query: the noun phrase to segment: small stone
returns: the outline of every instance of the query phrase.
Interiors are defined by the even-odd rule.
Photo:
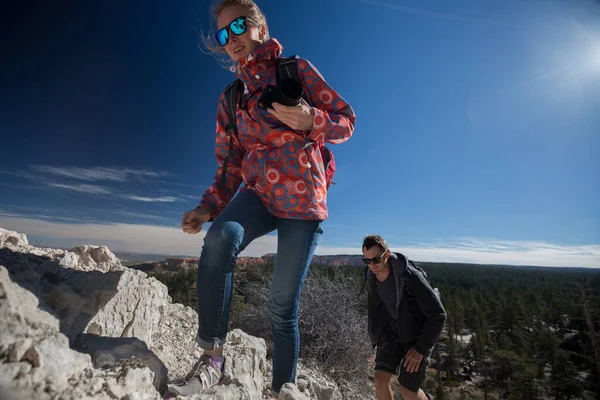
[[[24,361],[29,363],[34,368],[39,368],[41,365],[41,357],[37,350],[33,346],[26,350],[23,356],[20,361]]]
[[[8,362],[16,362],[21,361],[24,356],[26,352],[32,345],[32,340],[29,338],[23,338],[25,339],[20,339],[15,342],[11,348],[8,355]]]
[[[291,383],[287,383],[282,386],[280,391],[278,399],[281,400],[310,400],[305,394],[301,393],[297,386]]]
[[[102,379],[98,378],[94,378],[89,382],[90,388],[92,393],[96,393],[101,391],[104,383]]]

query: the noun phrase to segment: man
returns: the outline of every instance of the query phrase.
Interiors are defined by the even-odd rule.
[[[398,381],[400,385],[400,392],[404,400],[430,400],[434,398],[420,389],[425,377],[429,357],[446,321],[446,312],[437,295],[422,272],[401,253],[391,253],[386,242],[381,236],[373,235],[364,238],[362,250],[364,256],[363,261],[368,267],[368,330],[373,347],[377,347],[375,366],[375,377],[376,399],[381,400],[392,400],[393,396],[390,384],[392,375],[399,371]]]

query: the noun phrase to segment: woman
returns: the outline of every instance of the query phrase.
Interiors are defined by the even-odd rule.
[[[244,85],[237,110],[237,134],[233,134],[231,154],[227,126],[229,117],[225,96],[221,97],[217,115],[216,155],[219,165],[213,185],[208,188],[197,207],[183,215],[182,230],[190,235],[198,233],[205,222],[213,221],[205,237],[197,274],[197,288],[199,327],[197,338],[204,354],[184,382],[171,386],[170,393],[190,395],[220,383],[223,370],[223,352],[228,326],[233,289],[233,275],[236,257],[253,240],[275,230],[278,234],[277,254],[268,306],[273,335],[273,370],[272,393],[276,398],[283,383],[294,382],[299,351],[298,305],[302,288],[315,248],[322,233],[321,224],[327,217],[325,172],[318,142],[342,143],[350,138],[354,130],[355,116],[352,109],[324,80],[316,68],[306,60],[297,59],[298,73],[304,84],[304,92],[314,107],[303,100],[296,107],[273,103],[271,108],[258,108],[258,100],[265,87],[275,84],[276,60],[281,57],[282,47],[276,39],[270,38],[265,16],[252,0],[223,0],[215,8],[218,30],[215,36],[221,51],[225,52],[234,64],[233,70]],[[237,196],[232,198],[243,181],[244,185]],[[221,168],[227,157],[226,168]]]

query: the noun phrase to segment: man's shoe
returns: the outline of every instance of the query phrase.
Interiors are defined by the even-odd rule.
[[[209,388],[213,387],[222,383],[224,375],[225,359],[224,357],[221,369],[216,365],[208,355],[202,355],[198,362],[194,366],[188,375],[180,382],[170,384],[162,399],[171,399],[180,396],[190,396],[201,392]]]

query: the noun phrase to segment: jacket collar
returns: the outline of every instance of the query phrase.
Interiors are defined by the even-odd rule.
[[[407,267],[407,260],[405,256],[403,254],[399,253],[393,253],[393,251],[390,255],[389,261],[392,268],[393,268],[394,272],[397,276],[402,276],[404,273]]]
[[[403,275],[406,270],[407,266],[407,260],[405,256],[400,253],[391,252],[389,259],[390,266],[393,270],[393,274],[398,277]],[[375,276],[367,266],[367,278],[369,279],[376,280]]]
[[[237,78],[241,80],[249,90],[254,90],[267,84],[272,75],[272,71],[276,59],[280,58],[283,51],[283,46],[274,37],[259,46],[251,53],[246,57],[239,60],[233,69],[236,74]]]
[[[397,306],[398,308],[403,294],[405,274],[407,267],[407,259],[403,254],[391,252],[389,260],[390,266],[393,271],[394,278],[396,282],[397,292]],[[376,294],[376,277],[367,266],[368,289],[371,294]],[[375,295],[372,298],[376,305],[380,303],[379,297]]]

